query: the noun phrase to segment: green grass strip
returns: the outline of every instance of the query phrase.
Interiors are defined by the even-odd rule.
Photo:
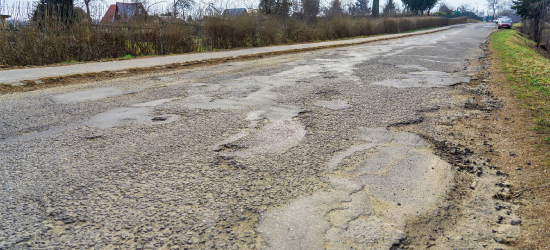
[[[539,118],[535,119],[536,124],[532,130],[550,132],[550,61],[533,49],[536,43],[521,35],[517,30],[501,30],[491,35],[491,40],[490,47],[496,54],[501,62],[501,69],[504,73],[506,78],[512,83],[513,92],[519,99],[523,99],[523,107],[527,108],[534,112]],[[550,141],[550,137],[545,139]]]

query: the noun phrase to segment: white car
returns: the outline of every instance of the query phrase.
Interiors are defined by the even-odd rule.
[[[503,19],[512,19],[506,16],[500,16],[496,19],[492,21],[497,24],[498,24],[499,21]]]

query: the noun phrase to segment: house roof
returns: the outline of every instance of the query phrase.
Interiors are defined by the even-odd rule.
[[[244,8],[236,8],[232,9],[225,9],[223,13],[223,16],[226,17],[240,17],[242,14],[247,13],[246,9]]]
[[[116,4],[111,5],[105,14],[101,21],[101,23],[103,23],[114,22],[117,14],[121,19],[122,20],[126,20],[136,15],[138,11],[138,10],[143,9],[144,11],[143,5],[140,3],[124,3],[116,2]]]
[[[114,22],[116,11],[116,5],[114,4],[110,6],[103,17],[100,22],[103,23],[105,23]]]
[[[117,2],[116,5],[117,5],[117,9],[119,14],[123,19],[127,19],[136,15],[139,9],[143,8],[141,3],[121,3]]]

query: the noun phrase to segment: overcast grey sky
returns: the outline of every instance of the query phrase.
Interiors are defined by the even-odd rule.
[[[249,8],[256,8],[260,0],[195,0],[198,9],[202,8],[210,3],[213,3],[215,7],[223,9],[228,8],[236,8],[240,7]],[[31,3],[39,0],[0,0],[0,14],[8,14],[12,15],[17,14],[17,6],[27,7],[33,5]],[[439,2],[443,2],[452,7],[455,8],[464,4],[468,4],[475,13],[478,8],[480,12],[486,11],[484,12],[487,13],[488,8],[486,4],[486,0],[443,0]],[[132,0],[93,0],[95,4],[96,15],[100,15],[106,11],[107,6],[116,2],[129,2]],[[167,9],[167,6],[174,0],[146,0],[150,5],[156,3],[149,9],[158,11],[162,9]],[[354,2],[357,0],[340,0],[345,4]],[[327,5],[332,0],[321,0],[322,4]],[[385,4],[387,0],[380,0],[380,4],[381,8]],[[400,0],[394,0],[397,4],[402,5]],[[75,3],[82,2],[82,0],[75,0]],[[369,0],[370,4],[372,4],[372,0]],[[505,2],[510,0],[501,0]]]

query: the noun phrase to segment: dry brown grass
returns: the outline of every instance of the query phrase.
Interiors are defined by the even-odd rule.
[[[189,35],[189,28],[183,25],[168,25],[161,27],[157,24],[135,24],[106,26],[79,24],[69,27],[62,27],[54,24],[50,24],[39,29],[32,26],[24,26],[16,29],[0,30],[0,36],[3,40],[0,44],[0,64],[7,65],[43,65],[63,62],[80,61],[89,61],[110,58],[122,57],[128,55],[134,56],[167,54],[174,53],[183,53],[193,51],[194,47],[193,41]]]

